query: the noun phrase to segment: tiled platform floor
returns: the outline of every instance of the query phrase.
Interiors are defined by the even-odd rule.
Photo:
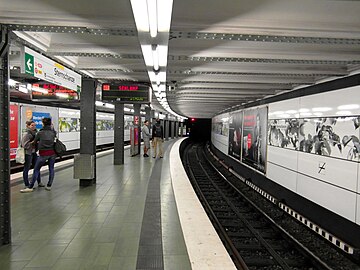
[[[62,269],[149,269],[182,270],[191,269],[178,216],[170,177],[169,164],[169,150],[162,159],[144,158],[140,155],[135,157],[130,157],[127,149],[125,153],[125,165],[113,165],[113,153],[97,158],[97,184],[91,187],[81,188],[77,179],[73,179],[73,166],[56,170],[54,183],[52,191],[47,191],[42,188],[37,188],[33,193],[23,194],[19,192],[23,185],[13,186],[11,192],[12,245],[0,247],[0,269],[4,270],[11,269]],[[153,248],[146,242],[156,239],[157,235],[150,231],[147,236],[148,227],[153,218],[160,225],[161,244]],[[161,216],[144,215],[144,209],[156,204],[161,210]],[[161,189],[157,192],[160,200],[147,196],[149,189],[153,193],[156,187]],[[163,255],[162,262],[151,260],[150,256],[159,256],[161,250]],[[165,149],[169,148],[174,141],[165,142]],[[47,175],[44,175],[43,182],[47,182]],[[139,249],[141,241],[144,245]]]

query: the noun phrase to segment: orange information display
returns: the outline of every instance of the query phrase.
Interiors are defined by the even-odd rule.
[[[134,103],[147,104],[151,101],[150,99],[151,95],[150,86],[145,84],[127,84],[107,83],[103,83],[102,86],[102,100],[115,100],[122,103]]]

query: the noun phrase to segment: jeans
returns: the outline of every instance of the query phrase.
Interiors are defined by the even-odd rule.
[[[39,156],[35,165],[34,170],[33,177],[31,182],[29,188],[33,188],[34,185],[37,178],[40,173],[40,170],[43,165],[48,161],[49,176],[49,180],[47,184],[48,187],[51,187],[52,184],[54,179],[54,167],[56,156],[57,155],[54,155],[50,156]]]
[[[28,173],[30,169],[32,164],[36,164],[38,157],[36,153],[32,153],[31,155],[27,154],[25,154],[25,160],[23,172],[23,178],[25,186],[28,187],[29,185]],[[39,172],[37,179],[37,182],[40,183],[41,183],[41,177]]]

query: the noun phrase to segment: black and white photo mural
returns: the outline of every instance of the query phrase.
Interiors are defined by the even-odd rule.
[[[229,145],[228,154],[234,158],[240,161],[241,159],[241,146],[242,132],[243,112],[241,111],[237,111],[230,114],[229,123]]]
[[[360,145],[359,137],[360,133],[360,116],[349,116],[345,117],[329,117],[311,118],[289,119],[279,119],[269,120],[268,135],[268,145],[295,150],[320,155],[344,159],[354,161],[359,161]]]
[[[264,173],[265,173],[266,156],[267,144],[267,107],[260,107],[260,108],[245,110],[243,118],[243,131],[242,154],[242,162]]]
[[[359,143],[359,124],[360,116],[355,116],[353,117],[330,117],[302,119],[299,131],[300,145],[299,150],[304,152],[327,156],[355,161],[359,161],[360,144]]]
[[[300,149],[299,148],[299,131],[300,123],[299,119],[277,119],[273,120],[269,120],[268,134],[268,141],[269,145],[296,150]]]

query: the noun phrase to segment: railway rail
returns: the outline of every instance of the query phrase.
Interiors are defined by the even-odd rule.
[[[293,220],[288,220],[284,212],[269,203],[247,186],[239,188],[226,178],[232,177],[221,173],[207,158],[203,145],[190,145],[184,150],[183,163],[196,192],[234,262],[238,269],[360,269],[359,265],[349,259],[339,251],[332,249],[326,242],[319,239],[305,228],[303,228]]]

